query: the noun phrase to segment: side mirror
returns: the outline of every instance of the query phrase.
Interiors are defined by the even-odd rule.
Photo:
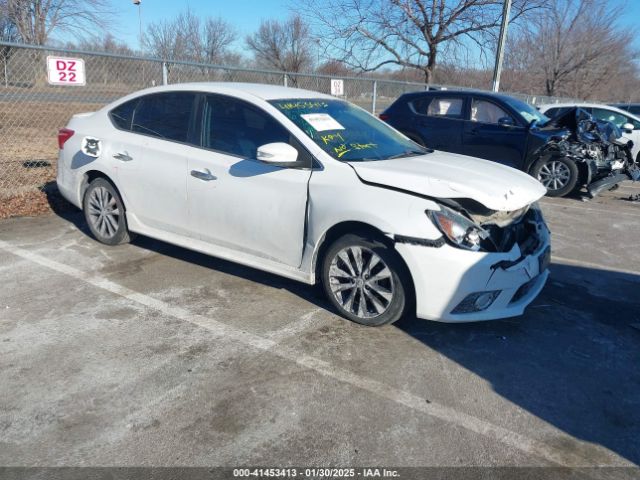
[[[624,123],[626,124],[622,125],[622,128],[624,131],[629,133],[634,130],[634,125],[631,123]]]
[[[288,164],[293,164],[297,161],[298,153],[297,149],[286,143],[279,142],[275,143],[271,143],[260,146],[257,150],[257,159],[263,162],[280,166],[288,166]]]
[[[498,124],[505,127],[511,127],[515,126],[514,120],[510,117],[506,116],[498,119]]]

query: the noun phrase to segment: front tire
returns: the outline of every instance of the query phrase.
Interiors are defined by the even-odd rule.
[[[578,187],[579,175],[578,167],[575,162],[569,159],[562,157],[551,156],[551,157],[542,158],[537,161],[533,167],[532,171],[532,175],[542,183],[547,189],[547,196],[554,197],[562,197],[572,192]]]
[[[97,178],[89,184],[84,196],[83,207],[85,219],[93,236],[99,241],[107,245],[116,245],[130,242],[132,237],[128,230],[123,202],[116,188],[107,180],[103,178]]]
[[[406,275],[404,266],[397,253],[382,242],[368,239],[351,233],[339,238],[329,247],[322,261],[322,281],[326,296],[342,316],[354,322],[369,326],[378,326],[392,323],[401,318],[407,307]]]

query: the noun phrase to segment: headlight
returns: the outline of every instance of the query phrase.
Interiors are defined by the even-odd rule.
[[[456,246],[473,251],[479,251],[481,240],[487,236],[487,232],[467,218],[451,209],[440,205],[441,211],[436,211],[428,210],[426,213],[439,230],[443,233],[448,240]]]

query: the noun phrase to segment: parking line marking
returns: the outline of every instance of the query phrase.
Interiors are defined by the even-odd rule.
[[[298,320],[291,322],[279,329],[264,335],[268,338],[277,341],[278,343],[288,338],[301,333],[311,327],[319,324],[318,320],[314,318],[316,315],[325,310],[322,308],[316,308],[300,317]]]
[[[135,291],[107,279],[58,262],[0,240],[0,248],[12,254],[124,298],[178,319],[206,329],[221,339],[227,340],[232,339],[240,343],[269,353],[330,378],[355,387],[409,408],[500,442],[534,456],[540,457],[551,463],[564,466],[575,467],[593,466],[588,457],[564,450],[560,451],[544,443],[477,417],[434,402],[427,403],[422,397],[333,365],[326,361],[299,352],[286,346],[280,345],[274,340],[262,337],[172,305]],[[633,466],[620,457],[620,463],[607,466]],[[580,443],[577,439],[563,433],[569,441]]]

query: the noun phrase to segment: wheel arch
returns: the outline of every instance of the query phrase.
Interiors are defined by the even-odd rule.
[[[358,234],[370,239],[378,240],[383,243],[396,253],[399,260],[404,270],[403,274],[408,283],[406,288],[410,304],[409,308],[413,310],[415,307],[415,287],[411,272],[403,257],[395,248],[395,243],[393,239],[378,228],[365,222],[357,221],[342,221],[329,228],[322,236],[315,249],[312,261],[312,271],[314,275],[316,285],[320,284],[322,278],[321,271],[322,261],[326,252],[335,240],[346,234]]]
[[[104,172],[100,170],[93,169],[86,171],[83,175],[83,179],[80,185],[79,197],[81,204],[83,204],[86,191],[89,185],[93,181],[98,178],[102,178],[109,182],[116,190],[122,200],[123,205],[126,212],[126,202],[124,197],[121,191],[118,187],[115,181],[109,175]]]

